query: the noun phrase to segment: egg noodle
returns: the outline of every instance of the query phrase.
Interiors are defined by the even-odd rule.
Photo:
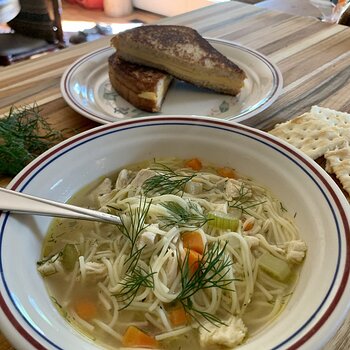
[[[265,327],[281,312],[293,291],[306,250],[306,245],[301,239],[293,218],[269,190],[228,168],[218,168],[203,164],[197,159],[186,161],[175,159],[166,159],[136,165],[123,169],[115,176],[108,177],[78,193],[71,201],[120,216],[123,225],[116,225],[57,219],[53,223],[44,245],[42,258],[38,263],[38,269],[47,281],[49,292],[58,308],[70,323],[104,346],[118,348],[129,347],[175,349],[235,347]]]

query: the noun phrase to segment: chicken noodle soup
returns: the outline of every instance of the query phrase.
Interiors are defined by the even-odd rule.
[[[118,225],[55,218],[46,239],[38,269],[46,281],[50,295],[59,310],[72,325],[102,346],[115,349],[125,347],[176,349],[218,349],[223,347],[234,348],[259,331],[277,317],[283,309],[295,286],[300,268],[306,252],[306,244],[301,240],[293,218],[279,201],[267,189],[232,169],[209,166],[196,159],[187,160],[167,159],[130,166],[83,189],[71,199],[71,203],[118,215],[123,223]]]

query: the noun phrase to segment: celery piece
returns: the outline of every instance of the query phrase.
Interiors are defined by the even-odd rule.
[[[213,212],[209,212],[207,216],[208,220],[208,225],[218,228],[218,229],[236,231],[238,228],[239,222],[238,218],[230,214],[217,211],[211,211]]]
[[[75,245],[73,244],[66,244],[62,252],[62,256],[61,261],[63,266],[66,270],[71,271],[74,269],[75,264],[78,259],[79,255],[79,253]]]
[[[291,273],[291,269],[288,263],[285,261],[274,256],[270,253],[268,252],[264,252],[259,259],[259,264],[262,269],[268,274],[272,277],[278,280],[283,282],[284,281],[288,278]]]

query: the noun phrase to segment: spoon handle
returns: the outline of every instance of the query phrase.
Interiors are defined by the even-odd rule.
[[[57,217],[81,219],[85,220],[107,222],[105,223],[121,224],[120,217],[94,210],[79,207],[67,204],[57,202],[46,199],[33,196],[19,192],[3,188],[0,188],[0,210],[7,212],[15,212],[25,214],[32,214]]]

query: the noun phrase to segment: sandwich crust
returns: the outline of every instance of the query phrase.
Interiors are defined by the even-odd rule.
[[[196,85],[209,88],[219,92],[235,95],[238,94],[243,86],[246,76],[244,71],[218,51],[196,31],[189,27],[172,25],[148,25],[139,27],[120,33],[111,39],[111,43],[117,50],[117,55],[123,59],[132,62],[149,66],[165,71],[178,78]]]
[[[169,85],[172,79],[172,77],[165,73],[155,69],[128,62],[121,59],[115,53],[108,58],[109,73],[109,77],[113,88],[125,99],[137,108],[151,112],[156,112],[160,111],[162,103]]]

